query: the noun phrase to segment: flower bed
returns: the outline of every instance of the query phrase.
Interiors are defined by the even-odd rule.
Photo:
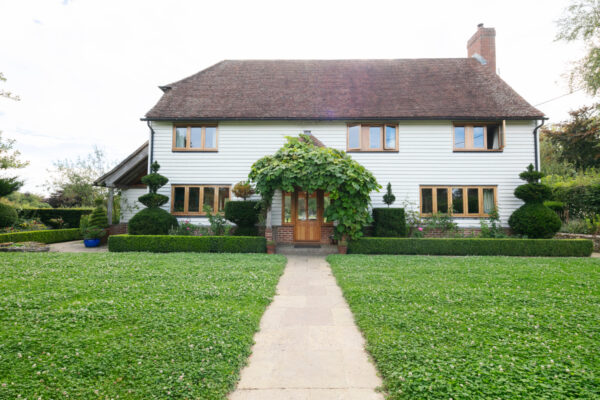
[[[266,239],[262,237],[228,236],[185,236],[163,235],[114,235],[109,237],[108,242],[109,251],[114,252],[153,252],[158,253],[181,252],[222,253],[266,253]]]

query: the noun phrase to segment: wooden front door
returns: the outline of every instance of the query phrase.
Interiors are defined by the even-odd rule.
[[[296,191],[294,197],[295,205],[294,209],[295,213],[294,218],[295,222],[294,233],[294,237],[295,241],[304,242],[320,242],[321,236],[321,223],[323,212],[323,193],[320,191],[309,193],[301,191]]]

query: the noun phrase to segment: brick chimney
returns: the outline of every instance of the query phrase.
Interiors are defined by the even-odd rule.
[[[496,72],[496,58],[495,39],[496,33],[494,28],[484,28],[483,23],[477,25],[477,30],[467,43],[468,57],[474,57],[482,64],[487,66],[491,71]]]

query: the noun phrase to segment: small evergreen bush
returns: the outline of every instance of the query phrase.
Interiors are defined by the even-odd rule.
[[[0,203],[0,228],[4,228],[9,227],[13,225],[17,222],[18,216],[16,210],[12,207],[4,203]]]
[[[374,208],[372,212],[374,223],[374,235],[378,237],[402,237],[406,236],[407,230],[406,226],[405,213],[403,208]]]
[[[128,222],[128,232],[132,235],[167,235],[170,229],[178,226],[178,222],[175,216],[160,208],[145,208],[134,215]]]
[[[94,209],[92,213],[89,217],[88,223],[88,227],[93,227],[104,228],[108,227],[108,222],[107,215],[106,211],[103,206],[99,205]]]
[[[258,231],[256,225],[259,219],[259,206],[257,201],[228,201],[225,206],[225,218],[238,226],[235,230],[235,235],[242,236],[256,236]]]
[[[391,183],[388,182],[387,186],[387,190],[386,193],[383,197],[383,201],[388,207],[392,205],[395,201],[395,197],[393,194],[392,190]]]

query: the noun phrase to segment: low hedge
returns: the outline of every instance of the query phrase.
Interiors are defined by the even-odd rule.
[[[110,252],[154,252],[158,253],[181,252],[222,253],[266,253],[266,239],[262,237],[230,236],[186,236],[164,235],[111,235],[108,240],[108,247]]]
[[[48,220],[62,218],[69,228],[78,228],[81,216],[91,214],[93,210],[92,208],[24,208],[17,211],[20,218],[28,219],[39,218],[43,224],[48,224]]]
[[[79,229],[57,229],[55,230],[27,231],[25,232],[8,233],[0,234],[0,243],[11,242],[27,242],[31,241],[36,242],[47,243],[45,244],[77,240],[82,238],[81,233]]]
[[[403,208],[373,208],[372,212],[373,218],[374,236],[379,237],[405,237],[407,233],[405,216],[405,212]]]
[[[541,256],[564,257],[587,257],[591,255],[593,248],[592,240],[536,239],[495,239],[473,238],[362,238],[348,243],[348,254],[378,254],[445,255],[467,256],[474,255],[517,256]]]

